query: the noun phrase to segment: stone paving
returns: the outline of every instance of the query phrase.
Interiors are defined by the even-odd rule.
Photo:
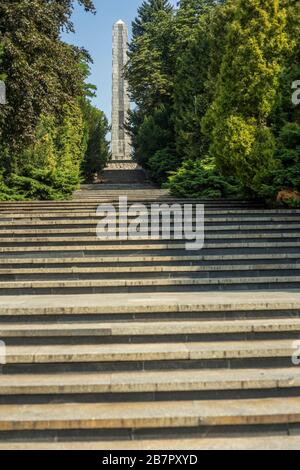
[[[126,189],[130,201],[149,205],[152,201],[175,202],[168,193],[135,180],[136,171],[128,167],[124,185],[114,180],[108,185],[84,186],[71,202],[0,203],[0,340],[4,340],[6,354],[0,377],[0,449],[171,449],[298,449],[300,445],[300,375],[298,345],[300,334],[300,262],[299,211],[271,210],[254,203],[231,201],[206,202],[206,245],[200,252],[187,252],[182,244],[170,239],[151,241],[102,242],[95,238],[95,210],[100,202],[116,202]],[[111,170],[115,177],[125,169]]]

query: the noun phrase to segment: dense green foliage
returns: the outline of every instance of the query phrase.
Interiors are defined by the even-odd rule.
[[[175,195],[197,197],[257,197],[274,202],[281,191],[295,196],[294,204],[300,194],[300,105],[292,102],[292,84],[300,80],[300,0],[180,0],[176,11],[168,0],[143,0],[133,24],[133,33],[126,70],[132,100],[137,104],[126,126],[132,138],[135,159],[147,170],[151,178],[161,185],[167,184]],[[109,148],[106,138],[109,128],[104,114],[92,106],[90,100],[93,88],[86,84],[91,59],[86,51],[67,44],[61,40],[61,30],[72,30],[71,16],[75,0],[2,0],[0,4],[0,80],[5,80],[7,91],[7,105],[0,105],[0,199],[67,199],[83,178],[91,182],[98,176],[109,158]],[[87,11],[95,13],[92,0],[77,0]]]
[[[271,199],[282,189],[287,189],[298,190],[300,193],[300,125],[296,123],[287,123],[280,131],[277,141],[277,145],[276,158],[278,162],[277,168],[268,177],[268,178],[264,184],[262,184],[262,189],[266,195]]]
[[[216,170],[215,165],[209,160],[186,160],[179,169],[170,176],[168,185],[170,186],[174,195],[181,198],[187,197],[196,198],[201,194],[201,197],[209,199],[216,199],[230,197],[237,197],[241,192],[234,179],[222,177]]]
[[[176,195],[222,197],[236,195],[239,188],[243,188],[243,195],[274,200],[280,190],[299,191],[299,143],[300,107],[292,103],[292,83],[300,78],[300,3],[294,0],[180,0],[178,11],[172,11],[168,2],[156,2],[148,0],[143,5],[136,20],[127,73],[132,97],[137,106],[131,117],[129,128],[133,139],[135,158],[148,169],[157,182],[162,183],[169,179],[169,186]]]
[[[74,0],[17,0],[2,0],[0,6],[0,76],[4,74],[7,91],[7,104],[0,107],[0,162],[1,168],[0,199],[59,199],[69,197],[81,181],[81,168],[83,160],[90,161],[92,155],[104,158],[105,135],[107,128],[102,116],[97,115],[98,111],[94,110],[95,119],[103,125],[103,131],[97,140],[93,126],[84,110],[92,107],[88,100],[91,92],[85,82],[88,75],[90,57],[87,52],[67,44],[61,40],[61,31],[74,29],[70,20],[74,4]],[[87,11],[95,12],[92,0],[78,0]],[[91,149],[95,143],[95,138],[101,149],[96,151]]]
[[[134,149],[134,158],[147,169],[155,180],[160,183],[164,180],[160,174],[158,160],[155,156],[156,152],[163,151],[163,155],[170,155],[170,170],[174,168],[174,157],[178,161],[175,151],[175,134],[173,118],[173,94],[174,82],[173,71],[176,59],[176,31],[173,26],[174,12],[169,2],[160,0],[149,0],[144,2],[138,12],[138,16],[133,24],[133,39],[130,45],[129,61],[126,73],[129,82],[129,86],[132,99],[137,105],[137,109],[132,113],[129,126],[129,131],[132,138]],[[163,172],[165,178],[168,171],[168,159],[164,159]]]
[[[85,100],[82,108],[84,120],[86,124],[86,130],[88,137],[87,142],[87,146],[84,158],[82,162],[82,172],[86,181],[93,182],[95,177],[97,178],[108,162],[110,153],[109,148],[109,144],[106,138],[109,131],[109,128],[107,119],[103,112],[92,106],[88,100]]]
[[[139,157],[139,163],[146,166],[151,157],[158,151],[171,147],[174,141],[174,135],[172,131],[172,125],[170,122],[170,109],[162,104],[161,106],[154,109],[152,114],[145,117],[142,123],[138,127],[138,132],[136,138],[136,152]]]
[[[274,156],[275,152],[275,138],[269,126],[269,117],[272,111],[278,91],[284,53],[288,45],[286,30],[286,11],[278,7],[278,0],[240,0],[232,22],[228,27],[226,46],[219,75],[214,99],[204,120],[211,141],[210,152],[223,174],[234,174],[245,187],[259,194],[261,186],[266,174],[273,170],[276,164]]]
[[[133,39],[133,43],[138,36],[142,36],[145,32],[145,25],[155,20],[155,16],[159,11],[171,12],[172,8],[168,0],[149,0],[147,1],[143,1],[142,5],[138,9],[138,14],[132,24]]]

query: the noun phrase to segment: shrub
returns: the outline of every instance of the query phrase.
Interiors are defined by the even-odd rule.
[[[78,177],[77,172],[65,172],[61,170],[56,171],[52,170],[37,169],[30,167],[28,167],[22,176],[14,174],[10,177],[10,184],[13,188],[15,193],[20,195],[23,199],[38,200],[58,200],[70,198],[74,190],[78,189]]]
[[[296,123],[288,123],[282,128],[277,141],[276,159],[278,164],[275,170],[266,175],[265,182],[261,186],[261,192],[264,196],[272,201],[276,199],[278,192],[285,190],[291,192],[300,192],[300,125]],[[291,207],[298,207],[300,203],[291,199],[284,202],[283,203]]]
[[[279,136],[277,156],[280,162],[280,169],[275,174],[274,182],[276,187],[279,189],[291,189],[299,191],[300,189],[300,125],[296,123],[288,123],[282,129]]]
[[[15,190],[7,185],[4,179],[2,174],[0,172],[0,201],[8,201],[23,200],[24,198],[22,195],[16,194]]]
[[[147,167],[148,167],[150,176],[154,181],[161,185],[166,182],[170,173],[176,170],[180,164],[179,158],[173,154],[168,149],[164,149],[158,151],[149,159]]]
[[[171,121],[172,113],[170,108],[165,106],[161,106],[153,110],[152,114],[145,116],[142,122],[137,122],[137,128],[132,130],[134,138],[133,141],[135,145],[135,149],[134,156],[136,161],[142,166],[146,168],[150,166],[149,161],[154,158],[155,153],[159,151],[164,151],[173,147],[175,138],[174,134],[173,125]]]
[[[240,189],[237,183],[231,178],[225,178],[219,174],[215,167],[215,165],[207,160],[203,161],[195,160],[197,161],[186,161],[179,169],[170,176],[166,186],[170,189],[172,194],[177,197],[214,199],[230,197],[239,197]]]

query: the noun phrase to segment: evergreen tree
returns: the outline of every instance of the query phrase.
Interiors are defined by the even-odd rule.
[[[280,81],[280,87],[277,99],[276,105],[273,111],[272,119],[276,134],[278,134],[286,123],[293,122],[297,122],[300,126],[300,106],[296,106],[291,102],[292,85],[294,82],[300,79],[300,5],[298,1],[294,0],[284,0],[287,8],[287,30],[289,46],[284,58],[284,65]]]
[[[7,179],[9,185],[19,197],[26,199],[61,199],[68,198],[76,188],[78,189],[80,181],[80,165],[85,151],[84,132],[84,124],[83,117],[78,104],[65,105],[62,110],[59,119],[52,116],[41,116],[36,129],[36,133],[34,143],[23,151],[21,155],[20,161],[22,165],[18,173],[12,173]],[[6,199],[6,196],[0,194],[0,199]]]
[[[154,155],[156,151],[167,149],[170,139],[166,137],[162,144],[161,136],[172,136],[172,147],[175,148],[174,131],[174,124],[172,114],[174,74],[176,59],[176,31],[174,25],[174,18],[173,9],[167,1],[149,1],[143,4],[139,11],[139,15],[134,24],[134,34],[130,49],[128,65],[126,71],[132,100],[137,104],[136,110],[131,114],[127,128],[132,138],[134,149],[134,158],[149,169],[148,162]],[[151,139],[154,143],[147,149]]]
[[[155,109],[151,115],[145,117],[142,124],[138,127],[137,141],[136,139],[137,148],[136,150],[138,158],[138,162],[143,166],[147,168],[149,160],[158,151],[166,149],[170,152],[174,152],[174,144],[175,140],[174,136],[172,123],[170,121],[172,117],[170,109],[163,105]]]
[[[86,100],[82,107],[85,121],[86,122],[87,142],[87,147],[82,164],[82,169],[83,175],[88,182],[93,182],[94,178],[98,176],[106,165],[109,159],[110,154],[109,149],[109,143],[107,140],[107,135],[109,131],[109,128],[107,119],[103,112],[92,106],[88,100]]]
[[[217,4],[212,0],[182,0],[180,3],[180,8],[176,17],[176,21],[178,33],[177,50],[177,57],[174,92],[174,115],[176,134],[176,144],[178,153],[185,159],[194,159],[199,158],[207,153],[208,140],[201,132],[201,120],[207,110],[208,104],[208,94],[206,86],[211,58],[211,53],[209,33],[209,29],[212,15]]]
[[[141,36],[136,37],[132,42],[129,54],[129,60],[126,70],[126,74],[132,99],[144,114],[146,114],[155,108],[170,101],[172,96],[173,88],[173,77],[176,58],[176,33],[174,28],[173,13],[164,10],[157,13],[154,21],[145,25],[145,33]]]
[[[169,1],[167,0],[145,0],[142,4],[138,9],[138,15],[132,23],[133,41],[139,36],[142,36],[145,32],[146,25],[156,20],[156,16],[158,12],[163,11],[168,12],[166,13],[171,13],[173,9]]]
[[[12,169],[17,170],[20,163],[16,155],[20,154],[21,150],[33,142],[35,135],[35,129],[41,114],[54,114],[59,115],[62,107],[81,94],[84,77],[83,71],[78,65],[83,52],[72,46],[68,45],[61,40],[60,35],[62,28],[72,29],[70,18],[74,0],[20,0],[16,1],[2,0],[0,4],[0,38],[4,48],[2,60],[2,67],[6,76],[7,98],[7,105],[0,109],[1,134],[2,144],[8,148],[10,153],[9,160],[5,163]],[[80,0],[87,10],[94,11],[93,3],[89,0]]]
[[[89,70],[88,66],[90,59],[87,52],[64,43],[61,39],[61,30],[74,30],[70,20],[75,0],[21,0],[17,1],[3,0],[0,5],[0,44],[1,66],[0,77],[4,75],[7,87],[7,104],[0,107],[0,199],[59,199],[69,197],[79,185],[81,178],[80,172],[84,155],[100,146],[97,156],[102,159],[107,148],[107,142],[103,140],[108,126],[101,111],[95,118],[99,126],[93,129],[88,117],[84,114],[81,103],[91,96],[94,87],[85,83]],[[78,0],[79,4],[83,5],[86,11],[95,12],[92,0]],[[91,167],[96,162],[90,161]]]
[[[162,183],[175,164],[180,167],[172,176],[170,182],[172,190],[182,195],[192,185],[192,194],[201,196],[209,194],[214,197],[231,195],[247,191],[254,196],[273,197],[280,188],[299,189],[299,148],[300,106],[293,105],[291,99],[293,82],[299,80],[300,46],[300,5],[298,0],[180,0],[176,14],[165,10],[166,2],[144,2],[134,23],[134,35],[130,50],[130,59],[127,71],[132,98],[138,105],[132,114],[128,128],[132,137],[136,159],[147,168],[156,181]]]
[[[288,39],[285,31],[286,25],[286,9],[279,5],[279,0],[239,0],[237,4],[234,19],[229,27],[226,48],[219,77],[214,101],[204,121],[205,127],[210,129],[210,135],[212,142],[210,149],[211,154],[224,174],[236,176],[245,187],[257,194],[261,193],[262,182],[275,165],[275,139],[269,126],[269,119],[276,100],[282,68],[282,62],[283,55],[288,46]]]
[[[286,0],[285,3],[287,10],[287,32],[289,40],[289,47],[285,54],[283,71],[281,75],[279,91],[276,104],[271,117],[272,125],[276,139],[276,158],[279,166],[269,179],[265,188],[271,198],[275,198],[280,190],[287,190],[290,192],[298,191],[300,194],[300,106],[295,105],[291,100],[292,84],[299,79],[300,75],[300,5],[298,1],[292,0]],[[296,204],[292,199],[287,204]]]

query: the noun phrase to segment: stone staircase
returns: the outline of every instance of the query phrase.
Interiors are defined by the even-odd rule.
[[[145,188],[146,175],[142,168],[137,164],[135,162],[126,160],[124,161],[118,160],[120,161],[111,161],[106,168],[103,173],[103,183],[106,185],[124,185],[131,185],[132,190],[132,185],[137,186],[141,186],[141,189]]]
[[[0,448],[142,449],[269,448],[300,448],[300,367],[292,364],[295,345],[300,336],[300,210],[269,210],[255,203],[223,201],[205,203],[206,238],[204,250],[187,252],[183,243],[173,239],[116,241],[102,241],[96,238],[95,231],[99,219],[96,215],[97,204],[116,202],[126,189],[121,185],[112,190],[86,186],[69,202],[0,203],[0,339],[6,343],[6,361],[0,376]],[[131,202],[175,202],[166,191],[140,186],[125,191]]]
[[[125,241],[99,240],[96,236],[96,228],[99,221],[96,211],[99,202],[116,202],[120,191],[89,191],[93,194],[86,198],[84,190],[82,198],[72,202],[50,203],[0,204],[0,295],[29,295],[113,293],[200,291],[298,288],[300,284],[300,211],[270,210],[235,202],[206,202],[205,219],[205,248],[198,252],[185,250],[185,242],[171,237],[152,240],[146,234],[142,239]],[[132,190],[131,201],[144,202],[148,208],[151,202],[158,201],[173,202],[164,191],[154,190]]]

